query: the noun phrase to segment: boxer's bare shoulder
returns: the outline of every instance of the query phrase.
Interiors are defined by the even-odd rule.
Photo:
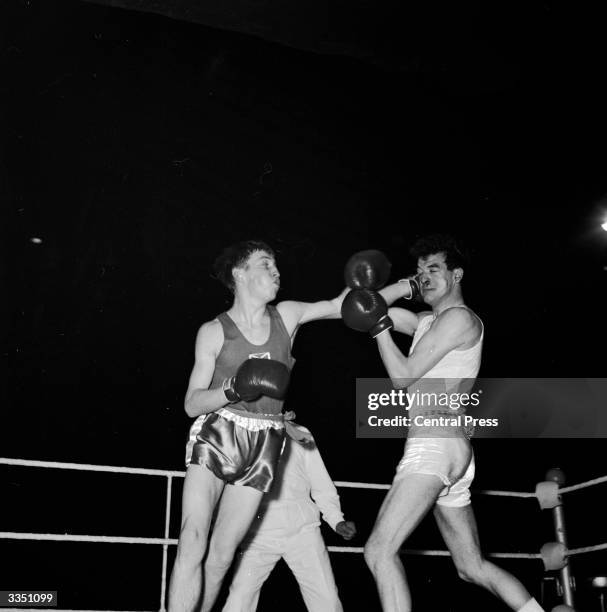
[[[393,307],[389,309],[388,313],[394,324],[395,331],[413,336],[420,322],[424,317],[433,314],[428,311],[417,313],[415,313],[406,309],[397,307]]]
[[[217,354],[223,345],[224,337],[223,328],[220,321],[216,318],[202,324],[197,332],[196,341],[196,352],[202,351],[207,354]]]

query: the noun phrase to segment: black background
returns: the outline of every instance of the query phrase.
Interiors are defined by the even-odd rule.
[[[2,456],[180,470],[189,421],[182,408],[197,328],[229,305],[229,296],[211,276],[212,259],[231,241],[253,237],[268,241],[277,251],[283,286],[278,299],[316,300],[335,296],[341,289],[343,264],[353,251],[378,247],[392,259],[395,279],[414,271],[406,249],[417,235],[434,230],[454,232],[468,243],[475,259],[464,280],[466,298],[487,326],[481,377],[595,377],[604,375],[607,236],[600,228],[607,207],[604,93],[605,54],[598,15],[567,2],[492,3],[490,7],[424,7],[333,3],[277,7],[269,3],[191,4],[154,2],[148,7],[178,19],[66,0],[8,1],[1,4],[2,208],[6,215],[8,325],[4,353],[9,367],[0,440]],[[333,479],[389,483],[403,442],[354,439],[354,378],[384,375],[370,339],[330,320],[307,325],[298,333],[288,405],[314,433]],[[2,468],[4,530],[161,537],[164,523],[163,479]],[[58,588],[61,608],[157,609],[160,590],[160,548],[103,544],[41,544],[4,541],[5,558],[14,560],[1,588]],[[530,491],[550,467],[561,466],[571,483],[605,475],[603,440],[478,440],[476,488]],[[534,552],[554,535],[536,502],[476,496],[475,505],[485,550]],[[448,559],[412,557],[406,561],[419,610],[506,609],[477,588],[458,582]],[[567,497],[571,547],[606,541],[598,488]],[[374,587],[360,555],[332,556],[345,609],[378,609]],[[352,544],[362,546],[381,500],[381,493],[341,490],[346,517],[358,522],[360,535]],[[264,589],[259,609],[304,609],[291,576],[280,568]],[[593,553],[572,561],[583,600],[586,577],[605,571],[605,554]],[[503,562],[538,596],[543,569],[538,561]],[[443,547],[430,518],[406,544],[411,548]],[[177,537],[180,502],[176,486],[171,536]],[[334,534],[326,533],[329,544],[342,544]]]

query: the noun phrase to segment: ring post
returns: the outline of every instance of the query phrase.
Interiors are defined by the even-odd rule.
[[[563,505],[561,496],[557,495],[557,504],[552,507],[553,520],[555,529],[556,540],[567,549],[567,537]],[[564,603],[574,609],[573,582],[568,559],[566,559],[563,566],[559,571]],[[555,468],[548,471],[545,476],[546,481],[557,483],[560,488],[565,484],[565,476],[562,470]]]

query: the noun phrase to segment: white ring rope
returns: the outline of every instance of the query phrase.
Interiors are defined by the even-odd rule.
[[[123,473],[145,475],[154,475],[168,477],[184,477],[186,472],[180,471],[112,466],[59,462],[28,460],[0,457],[0,464],[29,467],[35,467],[92,471],[114,473]],[[537,497],[535,492],[525,492],[490,490],[473,490],[477,494],[492,496],[527,498]],[[388,490],[391,485],[383,484],[343,481],[335,481],[336,486],[344,488],[355,488]],[[558,489],[559,494],[567,493],[607,482],[607,475],[592,480]]]
[[[142,544],[163,545],[163,576],[166,571],[166,547],[178,544],[178,539],[169,538],[169,520],[172,477],[184,477],[185,472],[178,471],[71,463],[4,458],[0,458],[0,464],[28,467],[34,467],[145,475],[162,476],[167,478],[167,493],[164,538],[135,537],[65,534],[49,534],[14,532],[0,532],[0,539],[110,543],[127,544]],[[391,485],[343,481],[335,481],[336,486],[346,488],[378,489],[385,490],[389,489]],[[525,498],[537,497],[535,493],[492,490],[479,490],[474,493],[495,496],[503,496]],[[541,559],[543,555],[535,553],[489,553],[488,557],[522,559]],[[605,476],[565,488],[559,489],[559,493],[567,493],[607,482],[607,476]],[[435,556],[450,556],[449,551],[439,550],[418,550],[402,549],[402,553],[408,555]],[[588,553],[607,549],[607,543],[567,550],[567,556]],[[365,550],[361,547],[350,547],[328,546],[330,552],[361,553]],[[165,588],[163,583],[161,598],[164,604]]]
[[[572,549],[567,550],[567,555],[570,556],[581,554],[603,550],[607,550],[607,543],[602,544]]]
[[[451,557],[451,552],[444,550],[425,550],[403,549],[399,552],[404,555],[417,556],[434,556]],[[488,553],[487,556],[495,558],[531,559],[542,559],[541,555],[537,553]],[[349,553],[363,553],[365,548],[359,547],[349,547],[329,546],[327,547],[330,552]]]
[[[498,491],[500,490],[473,490],[473,493],[491,496],[499,496],[525,498],[535,498],[536,494],[532,492]],[[374,489],[389,490],[391,485],[387,484],[379,484],[359,482],[341,481],[334,481],[334,483],[337,487],[346,488]]]
[[[124,537],[120,536],[101,536],[62,534],[49,534],[14,532],[0,532],[0,539],[51,541],[86,542],[129,544],[178,545],[178,540],[173,538]],[[497,552],[495,553],[487,553],[487,556],[495,558],[528,559],[542,559],[541,553],[519,553]],[[424,550],[402,549],[401,554],[417,556],[450,556],[450,552],[441,550]],[[607,550],[607,543],[567,550],[567,556],[571,556],[603,550]],[[349,553],[361,553],[365,550],[361,547],[350,547],[328,546],[328,550],[332,552]]]
[[[179,540],[170,538],[156,538],[134,537],[77,535],[63,534],[47,534],[12,532],[0,532],[0,539],[30,540],[84,542],[93,542],[127,544],[150,544],[177,545]],[[450,556],[449,551],[439,550],[420,550],[404,549],[400,552],[405,555],[428,556]],[[488,556],[498,558],[537,559],[541,558],[541,554],[531,553],[489,553]],[[332,552],[349,553],[363,553],[364,549],[360,547],[350,547],[328,546],[328,550]]]
[[[117,473],[127,473],[132,474],[182,477],[185,477],[185,472],[142,468],[135,468],[73,463],[27,460],[8,458],[0,458],[0,464],[19,466],[78,470]]]
[[[35,533],[13,532],[0,532],[0,539],[31,540],[54,541],[83,542],[118,543],[119,544],[141,544],[164,545],[177,545],[178,539],[164,538],[133,537],[90,535],[64,534],[47,534]]]
[[[536,496],[535,492],[519,492],[511,491],[489,490],[472,490],[472,493],[491,496],[513,497],[522,498],[535,498]]]
[[[559,493],[566,493],[583,489],[592,486],[600,484],[607,482],[607,475],[602,477],[598,478],[592,480],[562,488],[559,488]]]
[[[388,490],[391,486],[387,484],[379,484],[358,482],[340,481],[334,481],[335,486],[343,488],[350,488],[373,489],[377,489]]]

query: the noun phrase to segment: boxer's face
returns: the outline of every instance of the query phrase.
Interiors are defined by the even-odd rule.
[[[430,305],[435,304],[452,290],[462,271],[459,269],[449,270],[445,262],[445,257],[444,253],[436,253],[419,259],[418,262],[417,272],[420,284],[421,294],[424,302]]]
[[[271,301],[275,298],[280,286],[280,276],[274,259],[271,255],[264,251],[255,251],[249,257],[244,267],[237,270],[237,279],[246,286],[250,294],[265,301]]]

